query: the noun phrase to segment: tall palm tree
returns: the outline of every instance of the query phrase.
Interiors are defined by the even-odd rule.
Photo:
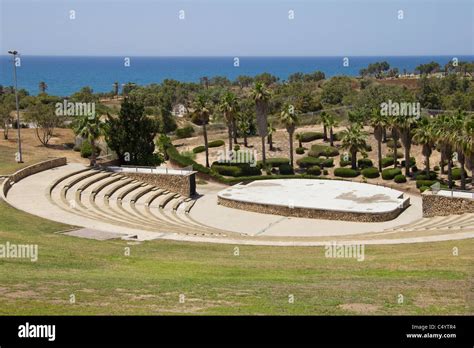
[[[74,130],[76,134],[83,138],[88,140],[91,145],[92,149],[92,154],[90,158],[90,166],[96,166],[96,157],[97,147],[96,147],[98,139],[104,134],[105,127],[105,123],[101,121],[99,116],[97,114],[92,117],[88,116],[84,116],[79,119]]]
[[[391,131],[391,135],[393,143],[393,148],[394,168],[397,168],[398,158],[398,146],[400,135],[400,131],[399,133],[397,118],[393,116],[389,116],[387,120],[387,124],[388,128],[390,128]]]
[[[228,130],[229,150],[232,150],[232,139],[236,140],[236,125],[235,121],[238,110],[238,104],[236,96],[231,92],[228,91],[223,95],[219,105],[219,109],[223,114],[227,124]]]
[[[248,112],[243,110],[240,110],[237,115],[237,122],[238,128],[244,140],[244,146],[248,148],[248,136],[250,132],[251,126],[251,119],[252,115]]]
[[[460,174],[461,176],[461,189],[464,190],[466,189],[466,175],[465,171],[466,159],[466,155],[469,151],[470,146],[469,139],[467,132],[469,129],[469,123],[466,114],[460,110],[453,116],[453,130],[451,133],[451,140],[453,148],[457,153],[457,158],[461,168]]]
[[[449,188],[453,187],[452,175],[453,159],[453,155],[454,151],[452,143],[452,139],[453,131],[459,131],[452,128],[455,123],[453,115],[443,114],[439,115],[434,123],[434,128],[435,134],[438,140],[439,146],[440,151],[442,155],[442,158],[447,159],[448,163],[448,184]],[[441,164],[444,165],[444,163]]]
[[[325,118],[326,124],[326,128],[329,129],[329,136],[330,146],[334,146],[334,133],[333,128],[337,126],[337,122],[333,114],[328,114]]]
[[[433,148],[435,144],[436,138],[434,131],[432,122],[428,118],[424,118],[420,120],[420,121],[417,127],[413,133],[413,140],[417,142],[418,144],[422,146],[422,153],[425,158],[425,169],[427,177],[429,178],[430,172],[430,157],[432,154]]]
[[[343,149],[347,149],[351,155],[351,166],[353,170],[357,169],[357,153],[365,150],[367,145],[366,140],[367,135],[363,131],[361,125],[356,123],[350,126],[345,130],[341,132],[342,136],[341,140]]]
[[[204,143],[205,147],[206,167],[209,167],[209,152],[207,130],[206,126],[209,122],[210,116],[211,113],[207,95],[203,94],[199,94],[194,104],[194,111],[191,118],[192,122],[197,125],[202,126],[203,130]]]
[[[261,138],[262,150],[262,162],[265,167],[266,162],[265,143],[265,138],[267,134],[267,118],[268,108],[270,97],[270,92],[262,82],[256,82],[256,83],[252,91],[252,98],[254,99],[256,107],[257,125],[258,131]]]
[[[474,117],[472,116],[466,121],[465,130],[465,144],[466,164],[467,168],[471,171],[471,188],[474,189]]]
[[[378,158],[378,168],[381,173],[382,170],[382,147],[383,135],[383,131],[387,123],[386,121],[386,117],[381,115],[380,110],[374,108],[372,112],[370,120],[370,124],[374,130],[374,136],[377,142]]]
[[[296,111],[292,105],[286,105],[281,112],[280,117],[280,121],[284,124],[289,136],[290,165],[293,167],[294,163],[293,144],[293,137],[295,129],[298,123],[298,116]]]
[[[397,117],[396,118],[396,127],[399,132],[401,141],[404,147],[405,153],[404,155],[405,159],[405,176],[410,176],[410,153],[413,137],[413,131],[418,121],[417,117],[413,115],[402,115]]]

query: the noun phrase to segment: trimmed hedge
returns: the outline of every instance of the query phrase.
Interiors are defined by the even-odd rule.
[[[296,153],[297,154],[304,154],[305,152],[305,148],[303,147],[298,147],[298,149],[297,147],[295,151]]]
[[[361,173],[366,178],[377,178],[381,175],[380,174],[377,168],[373,167],[369,167],[364,169],[363,169]]]
[[[425,186],[429,187],[439,181],[433,180],[417,180],[416,183],[416,187],[419,188],[423,186]]]
[[[394,165],[394,161],[393,157],[384,157],[386,158],[382,158],[382,166],[383,168]]]
[[[214,140],[216,141],[212,141],[208,143],[208,147],[210,147],[210,148],[223,146],[226,143],[222,140]]]
[[[310,142],[315,140],[322,139],[323,139],[324,136],[323,133],[319,132],[302,132],[304,133],[300,133],[300,139],[302,143]]]
[[[242,173],[242,169],[236,166],[224,165],[217,165],[213,164],[211,168],[213,170],[222,175],[227,176],[238,177],[243,175]]]
[[[426,174],[425,171],[421,171],[414,174],[414,178],[417,180],[433,180],[437,179],[437,173],[433,171],[430,171],[429,176],[429,178]]]
[[[167,154],[171,160],[175,162],[182,167],[191,166],[192,164],[193,170],[206,174],[210,174],[211,172],[210,168],[208,168],[196,162],[192,159],[186,156],[181,155],[176,148],[172,145],[168,145],[167,149],[166,150]]]
[[[397,159],[399,159],[404,158],[404,153],[403,155],[402,151],[397,151]],[[388,158],[394,158],[394,156],[393,152],[391,152],[385,156]]]
[[[288,158],[267,158],[266,161],[266,165],[270,165],[272,167],[278,167],[281,165],[290,163],[290,159]],[[261,168],[262,166],[262,161],[258,161],[257,164],[257,166]]]
[[[401,169],[399,168],[393,168],[391,169],[384,169],[382,172],[382,178],[385,180],[391,180],[395,178],[395,176],[402,174]]]
[[[321,175],[321,168],[319,166],[315,165],[316,166],[309,167],[306,171],[306,173],[310,175],[314,175],[318,176]]]
[[[421,186],[419,189],[421,193],[425,191],[430,189],[430,187],[426,186]]]
[[[338,177],[357,177],[359,174],[359,172],[350,168],[336,168],[334,171],[334,175]]]
[[[373,167],[373,161],[368,158],[362,158],[357,161],[358,165],[358,167],[362,169],[366,168]]]
[[[198,146],[192,149],[194,150],[191,150],[195,153],[200,153],[205,151],[205,146],[203,145],[199,146]]]
[[[343,154],[341,154],[340,159],[340,167],[345,167],[349,165],[351,165],[351,156],[349,155],[347,155],[347,160],[344,160],[345,155]]]
[[[312,157],[319,157],[323,155],[327,157],[333,157],[339,155],[339,152],[337,148],[325,145],[316,144],[311,146],[311,150],[309,151],[308,155]]]
[[[394,176],[394,181],[397,183],[406,183],[407,181],[406,177],[404,176],[406,175],[401,174]]]
[[[250,176],[261,175],[261,170],[257,167],[253,167],[248,163],[221,163],[216,161],[211,164],[211,169],[218,173],[222,175],[238,177],[241,176]],[[223,167],[233,167],[239,170],[233,169],[229,170]]]
[[[193,127],[190,125],[184,127],[176,129],[175,133],[178,138],[187,138],[191,137],[194,133],[195,132]]]
[[[311,167],[315,165],[321,165],[322,161],[322,159],[313,157],[305,157],[298,159],[296,163],[299,166],[302,168],[307,168]]]
[[[416,166],[416,159],[414,157],[410,157],[410,159],[409,166],[412,167]],[[404,159],[401,163],[401,166],[404,167],[405,167],[405,161]]]
[[[333,158],[326,158],[328,159],[324,159],[321,163],[321,166],[325,168],[329,168],[334,167],[334,162]]]
[[[389,140],[388,140],[386,144],[388,147],[392,148],[394,147],[394,143],[393,139]],[[401,145],[400,141],[397,141],[397,148],[401,148],[402,145]]]
[[[294,173],[293,167],[291,165],[287,164],[283,164],[278,167],[279,169],[279,174],[284,175],[293,175]]]

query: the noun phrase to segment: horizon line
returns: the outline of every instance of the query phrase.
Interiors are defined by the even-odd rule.
[[[468,54],[464,53],[458,54],[433,54],[411,55],[396,55],[398,54],[390,55],[385,54],[377,55],[319,55],[315,56],[311,55],[237,55],[161,55],[126,55],[128,54],[120,55],[62,55],[40,54],[18,54],[18,56],[41,57],[81,57],[104,58],[121,58],[126,57],[149,58],[342,58],[346,57],[351,58],[367,58],[378,57],[376,58],[385,57],[405,57],[409,58],[414,57],[452,57],[461,56],[474,57],[474,52]],[[6,54],[0,54],[0,57],[9,57],[12,55]]]

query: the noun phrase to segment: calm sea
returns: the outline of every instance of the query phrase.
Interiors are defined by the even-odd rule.
[[[18,82],[19,88],[24,88],[34,95],[38,94],[38,84],[41,80],[48,84],[48,93],[61,96],[67,96],[85,86],[91,86],[95,92],[108,92],[112,90],[112,85],[116,80],[121,84],[129,82],[133,82],[141,85],[153,83],[159,83],[165,79],[174,79],[186,82],[198,82],[200,77],[225,76],[231,80],[240,75],[248,75],[252,76],[264,72],[268,72],[284,80],[291,74],[297,72],[302,72],[306,73],[318,70],[322,71],[329,77],[342,74],[352,76],[358,75],[360,69],[366,67],[370,63],[385,60],[389,62],[392,67],[397,67],[400,72],[406,71],[411,72],[420,64],[435,61],[443,66],[454,56],[380,57],[349,57],[349,66],[343,66],[343,57],[240,57],[239,67],[234,67],[234,57],[130,57],[130,66],[126,67],[124,63],[124,57],[73,57],[21,56],[21,65],[18,69]],[[5,56],[0,56],[0,85],[12,85],[13,78],[11,57]],[[455,56],[460,60],[474,61],[474,56]]]

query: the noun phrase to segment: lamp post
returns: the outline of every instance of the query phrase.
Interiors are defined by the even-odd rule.
[[[16,56],[18,52],[14,50],[12,51],[8,51],[8,53],[13,55],[13,69],[14,73],[15,95],[16,106],[17,118],[17,124],[18,146],[18,154],[16,159],[18,163],[23,163],[22,156],[21,142],[21,138],[20,127],[21,129],[20,120],[19,106],[18,93],[17,81],[16,64]]]

